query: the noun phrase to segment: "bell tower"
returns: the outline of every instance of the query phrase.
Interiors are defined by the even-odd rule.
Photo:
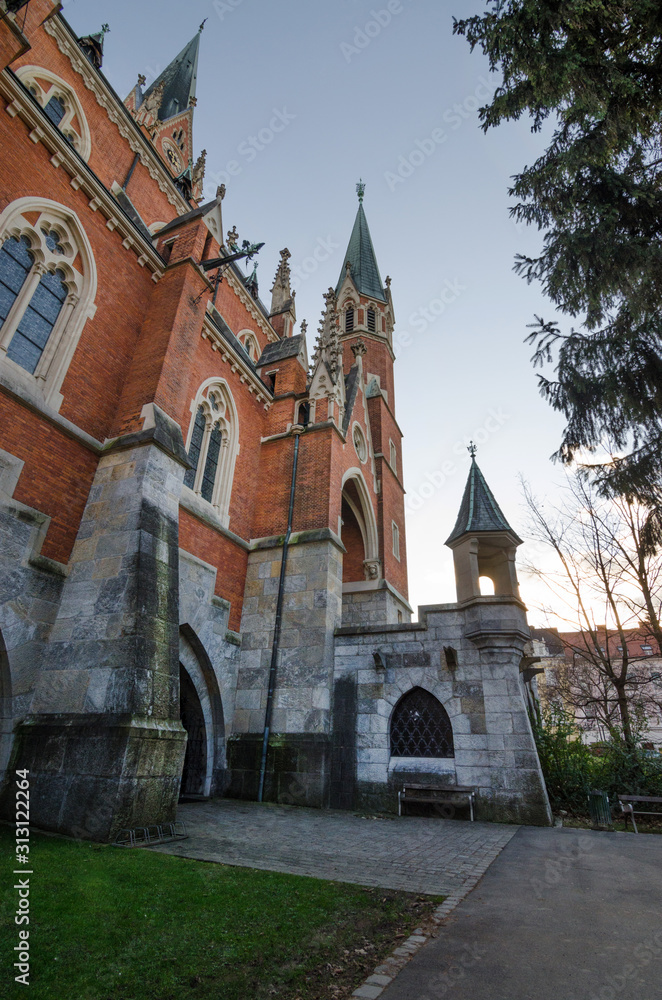
[[[445,544],[451,548],[453,552],[458,602],[462,603],[485,595],[481,594],[480,579],[487,577],[493,581],[495,597],[509,597],[520,600],[516,569],[516,549],[523,542],[509,525],[497,503],[476,462],[476,447],[472,442],[468,449],[471,455],[471,466],[455,527]]]

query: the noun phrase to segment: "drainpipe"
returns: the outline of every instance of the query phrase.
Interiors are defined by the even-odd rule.
[[[274,628],[274,633],[270,666],[261,758],[258,793],[258,803],[263,801],[267,756],[274,697],[277,675],[277,667],[281,626],[285,579],[289,542],[291,536],[299,449],[299,436],[304,429],[295,425],[292,430],[295,437],[287,529],[283,546]]]
[[[125,179],[122,189],[126,192],[129,183],[131,179],[136,166],[139,159],[139,155],[140,154],[136,153],[134,159]]]

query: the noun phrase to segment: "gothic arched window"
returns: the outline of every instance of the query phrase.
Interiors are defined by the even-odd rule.
[[[404,695],[397,704],[392,714],[390,734],[390,751],[392,757],[454,758],[454,749],[452,727],[447,713],[443,705],[432,695],[418,686]]]
[[[237,416],[234,401],[227,385],[224,381],[213,379],[205,383],[199,391],[192,408],[195,415],[190,428],[188,440],[188,456],[192,467],[187,470],[183,484],[213,506],[226,527],[229,522],[229,508],[236,456],[239,450]]]
[[[376,328],[376,317],[375,310],[371,308],[367,308],[367,327],[370,332],[375,332]]]
[[[17,75],[21,82],[30,92],[43,109],[48,118],[71,144],[83,159],[87,161],[91,151],[91,136],[82,105],[75,92],[69,84],[50,71],[35,65],[31,65],[18,68]]]
[[[58,409],[62,399],[59,391],[85,322],[94,312],[93,298],[96,292],[96,271],[89,243],[75,215],[56,203],[43,199],[24,198],[10,204],[0,215],[0,364],[13,364],[13,373],[25,379],[26,373],[34,377],[30,385],[38,388],[48,403]]]

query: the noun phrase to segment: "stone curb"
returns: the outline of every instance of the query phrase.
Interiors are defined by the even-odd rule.
[[[436,908],[429,919],[430,929],[426,931],[418,927],[403,943],[399,945],[385,961],[375,968],[374,972],[358,987],[350,994],[350,998],[362,998],[362,1000],[376,1000],[393,981],[402,969],[427,942],[436,935],[436,931],[446,920],[450,914],[469,894],[478,884],[493,862],[508,844],[504,844],[495,854],[480,874],[463,887],[449,894],[442,904]]]

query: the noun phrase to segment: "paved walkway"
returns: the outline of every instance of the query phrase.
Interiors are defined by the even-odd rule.
[[[179,805],[178,818],[186,823],[190,839],[163,845],[155,850],[187,857],[233,865],[311,876],[356,884],[462,898],[478,881],[519,828],[511,826],[417,817],[396,818],[364,818],[350,813],[224,800]]]
[[[487,872],[479,886],[455,910],[439,930],[439,936],[425,944],[385,990],[363,988],[355,994],[392,1000],[555,1000],[660,1000],[662,996],[662,836],[531,828],[521,828]]]

